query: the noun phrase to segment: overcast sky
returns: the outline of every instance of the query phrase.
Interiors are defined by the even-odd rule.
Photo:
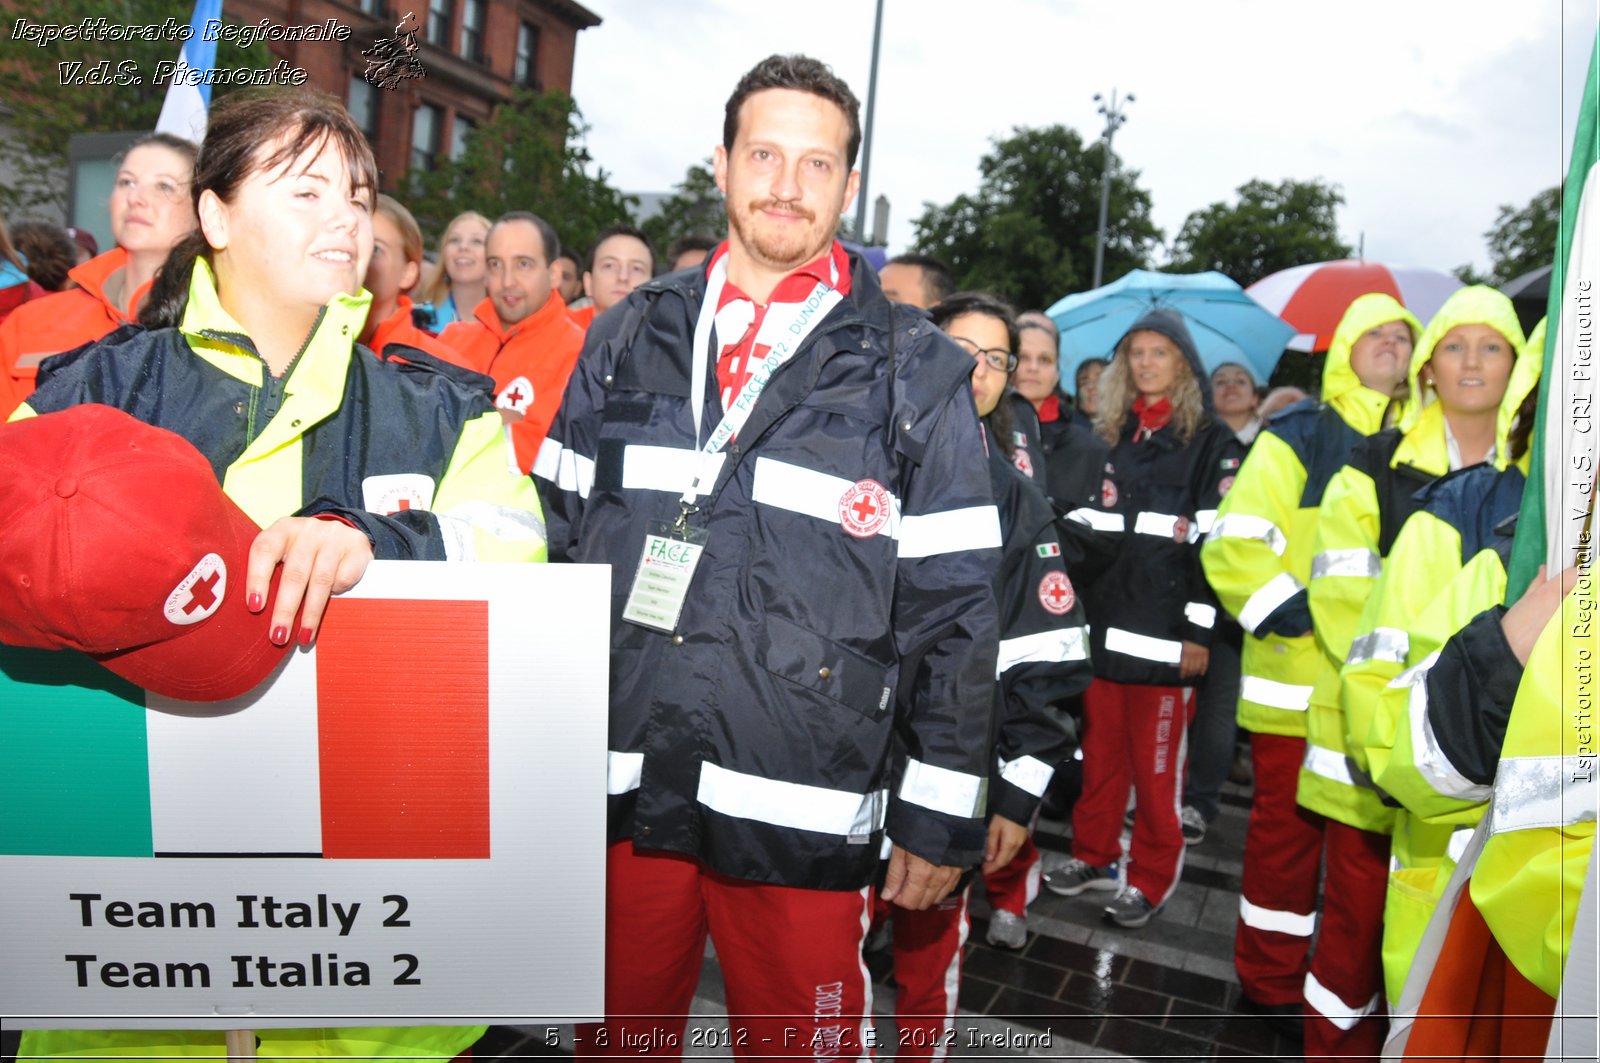
[[[891,202],[890,250],[906,250],[924,202],[944,203],[978,187],[977,165],[992,139],[1016,127],[1064,123],[1091,139],[1104,128],[1093,94],[1136,94],[1114,146],[1152,195],[1155,222],[1170,242],[1189,212],[1228,199],[1244,181],[1321,178],[1342,187],[1341,236],[1372,259],[1448,270],[1463,263],[1489,264],[1483,237],[1501,204],[1524,205],[1537,192],[1561,181],[1600,8],[1598,0],[1053,0],[886,0],[868,197],[886,194]],[[827,61],[866,103],[875,5],[871,0],[809,0],[781,5],[743,0],[582,0],[604,23],[579,34],[573,92],[592,129],[588,142],[595,160],[627,191],[667,191],[719,141],[723,104],[741,74],[766,54],[799,50]]]

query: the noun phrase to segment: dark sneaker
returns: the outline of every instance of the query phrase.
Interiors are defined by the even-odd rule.
[[[1089,890],[1116,891],[1120,885],[1116,867],[1098,867],[1072,857],[1064,866],[1043,873],[1043,880],[1046,887],[1057,895],[1076,896]]]
[[[1026,941],[1027,927],[1025,917],[1003,910],[997,909],[991,912],[986,937],[987,943],[992,946],[1009,949],[1021,949]]]
[[[1130,885],[1121,891],[1103,910],[1107,919],[1124,928],[1140,928],[1149,923],[1159,910],[1153,906],[1138,888]]]
[[[1186,806],[1181,810],[1180,817],[1181,830],[1185,845],[1199,845],[1206,837],[1207,825],[1201,813],[1192,806]]]

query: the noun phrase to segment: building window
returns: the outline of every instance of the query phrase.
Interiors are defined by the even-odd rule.
[[[452,0],[429,0],[427,22],[425,37],[428,43],[441,47],[448,47],[452,17]]]
[[[438,107],[425,103],[418,106],[413,116],[410,166],[413,171],[431,171],[436,164],[439,146],[441,112]]]
[[[537,87],[537,52],[539,41],[539,30],[537,26],[524,21],[519,27],[513,79],[517,84]]]
[[[348,95],[348,107],[357,124],[370,140],[375,136],[377,129],[377,94],[371,84],[361,74],[351,76]]]
[[[449,157],[453,160],[459,159],[465,151],[467,137],[475,127],[475,123],[470,119],[458,113],[453,120]]]
[[[459,55],[472,62],[483,62],[483,33],[485,17],[486,0],[466,0],[463,12]]]

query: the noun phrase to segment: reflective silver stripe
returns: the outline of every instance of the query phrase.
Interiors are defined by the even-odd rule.
[[[532,467],[533,475],[555,484],[560,490],[573,491],[586,500],[592,488],[594,475],[594,463],[592,459],[565,448],[559,441],[547,436],[541,445]]]
[[[1337,995],[1317,981],[1314,975],[1308,970],[1303,989],[1303,993],[1306,1003],[1321,1016],[1342,1031],[1348,1031],[1354,1028],[1360,1020],[1373,1013],[1377,1007],[1382,993],[1376,994],[1363,1005],[1355,1007],[1345,1004]]]
[[[655,490],[680,495],[695,481],[697,472],[701,474],[699,495],[709,494],[726,459],[726,451],[707,456],[699,450],[630,444],[623,449],[622,487],[627,490]]]
[[[1182,642],[1157,639],[1109,626],[1106,630],[1105,647],[1108,651],[1116,652],[1160,663],[1175,665],[1180,664],[1182,652]]]
[[[1597,816],[1596,758],[1592,756],[1549,756],[1502,757],[1497,768],[1491,809],[1490,834],[1537,828],[1565,828],[1583,822],[1594,822]]]
[[[1353,548],[1351,549],[1329,550],[1316,555],[1311,566],[1310,578],[1314,580],[1326,577],[1358,577],[1377,578],[1381,573],[1382,561],[1376,553],[1368,549]]]
[[[1247,538],[1263,541],[1278,557],[1284,553],[1287,543],[1286,536],[1274,523],[1262,517],[1244,513],[1230,513],[1221,516],[1210,530],[1208,538],[1212,542],[1222,538]]]
[[[1307,711],[1309,700],[1314,688],[1309,685],[1303,686],[1284,683],[1257,676],[1246,675],[1241,678],[1240,699],[1278,709],[1303,712]]]
[[[1351,773],[1345,756],[1332,750],[1308,743],[1303,763],[1304,769],[1318,776],[1353,787],[1357,785]]]
[[[1054,629],[1000,641],[996,670],[997,678],[1015,665],[1028,662],[1055,662],[1088,659],[1084,627],[1073,627],[1062,629]]]
[[[844,836],[864,836],[882,828],[886,809],[885,791],[862,794],[771,779],[735,771],[705,761],[701,766],[697,798],[700,803],[722,814],[784,827]]]
[[[1191,623],[1199,627],[1210,628],[1214,626],[1216,615],[1216,608],[1206,604],[1190,602],[1185,604],[1185,617]]]
[[[1195,516],[1195,527],[1198,535],[1203,537],[1209,534],[1217,519],[1217,511],[1212,509],[1197,510]],[[1195,541],[1195,537],[1191,535],[1191,541]]]
[[[910,758],[907,762],[899,793],[901,799],[950,815],[965,818],[975,818],[983,813],[984,780],[977,776],[932,765]]]
[[[471,562],[477,560],[476,541],[472,526],[465,521],[448,519],[440,515],[436,515],[437,524],[439,529],[446,560],[450,562]]]
[[[1238,615],[1239,624],[1247,631],[1253,633],[1268,616],[1286,601],[1304,588],[1289,572],[1280,572],[1250,596]]]
[[[1094,530],[1104,532],[1122,532],[1125,528],[1125,521],[1122,514],[1087,508],[1078,508],[1069,512],[1066,519],[1086,525]]]
[[[1413,765],[1426,784],[1435,792],[1445,797],[1474,802],[1487,801],[1492,792],[1491,787],[1474,783],[1459,772],[1444,752],[1433,729],[1428,709],[1427,674],[1440,655],[1436,651],[1418,665],[1391,681],[1390,686],[1406,683],[1410,686],[1407,712],[1413,750]]]
[[[1409,636],[1404,630],[1387,627],[1380,627],[1353,640],[1347,659],[1346,665],[1360,664],[1370,660],[1380,660],[1400,664],[1405,662],[1409,649]]]
[[[901,558],[920,558],[945,553],[1000,547],[1002,543],[998,514],[993,504],[919,515],[906,515],[901,518],[899,530],[900,545],[899,554]]]
[[[1452,862],[1460,863],[1475,832],[1475,827],[1469,826],[1462,826],[1453,831],[1447,845],[1447,855]]]
[[[1136,533],[1171,539],[1175,536],[1179,516],[1152,512],[1139,512],[1136,517],[1134,527]]]
[[[461,522],[470,528],[504,542],[546,541],[546,525],[539,515],[530,510],[496,505],[481,499],[464,503],[438,515],[441,525],[447,520]]]
[[[640,786],[644,756],[642,752],[622,752],[611,750],[607,751],[607,793],[612,796],[635,790]]]
[[[847,494],[853,490],[855,481],[766,457],[757,457],[752,478],[752,499],[757,503],[816,518],[836,526],[841,524],[841,506]],[[883,524],[876,534],[894,537],[900,502],[890,494],[890,517]]]
[[[1315,913],[1303,914],[1294,912],[1274,910],[1252,904],[1241,893],[1240,900],[1240,917],[1242,922],[1255,929],[1282,933],[1299,937],[1310,937],[1314,933],[1316,922]]]
[[[1035,797],[1043,798],[1054,772],[1054,767],[1032,756],[1023,756],[1011,761],[999,760],[1000,774],[1001,778]]]

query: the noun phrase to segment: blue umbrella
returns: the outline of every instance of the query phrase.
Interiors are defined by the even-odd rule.
[[[1110,358],[1118,341],[1139,318],[1152,309],[1167,308],[1181,312],[1195,341],[1203,365],[1209,373],[1228,361],[1247,366],[1259,384],[1265,384],[1295,329],[1256,302],[1233,280],[1217,271],[1194,274],[1171,274],[1135,269],[1118,280],[1091,291],[1065,296],[1046,311],[1061,331],[1060,367],[1062,383],[1070,389],[1078,364],[1092,357]]]

